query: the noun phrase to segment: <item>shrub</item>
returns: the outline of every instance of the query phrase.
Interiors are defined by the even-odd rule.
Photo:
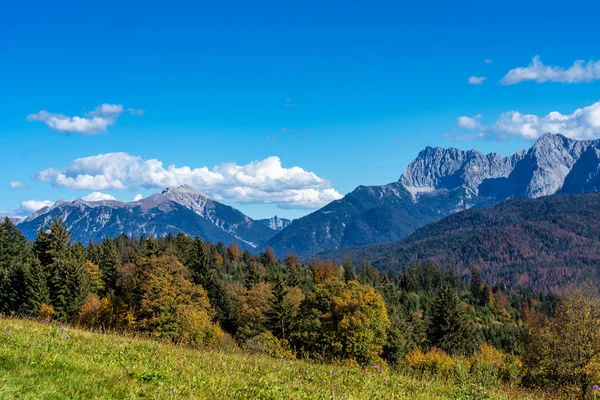
[[[434,347],[426,353],[425,353],[419,349],[415,349],[408,354],[406,358],[407,365],[411,368],[421,372],[438,373],[447,373],[453,369],[455,365],[455,362],[450,355],[439,349]]]
[[[54,315],[55,311],[53,306],[51,305],[45,304],[41,304],[39,313],[38,317],[39,319],[44,321],[45,320],[47,321]]]
[[[177,325],[178,329],[176,337],[178,342],[194,346],[203,346],[215,344],[221,341],[223,333],[220,327],[212,322],[211,318],[206,311],[187,305],[178,307],[177,312]]]
[[[244,348],[251,353],[268,355],[275,358],[294,359],[296,358],[290,349],[287,341],[278,339],[270,332],[264,332],[247,340],[244,345]]]

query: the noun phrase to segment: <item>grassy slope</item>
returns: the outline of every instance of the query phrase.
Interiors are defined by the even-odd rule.
[[[113,335],[106,335],[68,328],[63,331],[56,325],[29,321],[0,318],[0,399],[119,399],[142,398],[275,399],[435,399],[473,398],[473,395],[459,396],[458,389],[435,379],[421,380],[388,372],[368,374],[363,370],[299,361],[288,361],[230,351],[204,351],[185,349],[165,344]],[[532,398],[518,393],[508,394],[495,393],[482,398]]]

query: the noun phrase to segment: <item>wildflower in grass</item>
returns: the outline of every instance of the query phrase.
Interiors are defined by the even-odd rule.
[[[543,393],[544,395],[545,396],[549,396],[551,394],[549,393],[551,392],[547,391]]]
[[[69,339],[72,338],[68,335],[67,334],[65,338],[67,339]]]
[[[65,330],[64,326],[63,328],[62,326],[60,329],[60,332],[64,332]]]
[[[49,338],[48,340],[46,340],[47,343],[51,343],[50,342]]]
[[[515,380],[519,378],[516,376],[512,376],[512,380],[513,378]]]
[[[35,346],[38,347],[41,345],[37,343],[36,344]]]
[[[477,397],[481,397],[482,395],[479,391],[476,395]]]
[[[331,375],[334,376],[335,375],[335,371],[331,371]]]
[[[7,329],[6,332],[8,334],[12,333],[11,332],[10,329]]]
[[[498,365],[498,362],[496,361],[492,364],[497,365]]]
[[[596,385],[594,385],[593,388],[594,390],[599,391],[600,391],[600,386]]]

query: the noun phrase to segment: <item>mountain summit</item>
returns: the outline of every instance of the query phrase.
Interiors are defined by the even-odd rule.
[[[481,208],[488,207],[510,198],[533,198],[560,193],[575,193],[594,192],[600,190],[600,140],[573,140],[559,134],[545,134],[527,151],[519,151],[507,158],[495,153],[485,154],[478,151],[427,147],[411,162],[397,182],[381,186],[361,186],[340,200],[331,203],[316,212],[295,221],[276,235],[269,243],[279,255],[292,250],[302,254],[315,254],[325,250],[399,240],[409,235],[419,227],[454,213],[474,207]]]
[[[61,219],[70,230],[73,239],[84,242],[91,241],[100,241],[107,237],[115,237],[123,233],[129,236],[151,235],[160,236],[182,232],[191,236],[198,235],[207,241],[216,242],[222,241],[226,244],[236,243],[247,249],[255,251],[261,250],[263,246],[277,232],[263,224],[253,220],[236,209],[218,202],[188,185],[167,189],[162,192],[134,202],[122,202],[109,200],[101,201],[87,201],[80,199],[69,202],[60,200],[50,207],[46,207],[33,214],[18,226],[29,239],[33,239],[39,230],[55,219]]]

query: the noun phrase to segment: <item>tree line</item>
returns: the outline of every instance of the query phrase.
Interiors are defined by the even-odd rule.
[[[280,261],[270,249],[257,255],[234,245],[213,244],[181,234],[158,238],[150,237],[131,238],[124,235],[98,243],[71,242],[68,230],[57,220],[39,232],[35,241],[29,243],[8,218],[0,226],[0,314],[69,322],[89,329],[122,332],[135,332],[155,338],[193,346],[217,346],[231,342],[247,350],[282,357],[309,359],[325,362],[340,361],[368,365],[383,363],[402,366],[411,355],[440,351],[454,357],[468,357],[480,351],[482,344],[523,360],[529,367],[522,377],[530,384],[564,382],[588,392],[595,378],[589,367],[596,362],[597,330],[581,337],[580,324],[573,313],[584,313],[588,325],[598,321],[593,307],[585,314],[590,298],[581,295],[561,298],[554,294],[509,289],[503,282],[485,283],[477,269],[472,269],[469,282],[462,280],[454,268],[440,268],[430,263],[412,265],[400,273],[381,273],[366,261],[356,266],[347,257],[341,265],[331,261],[301,262],[291,253]],[[558,352],[557,346],[567,340],[567,334],[575,335],[588,352],[585,357],[568,356],[574,372],[566,373],[559,361],[568,351]],[[558,328],[566,322],[573,325],[569,332]],[[556,339],[557,347],[547,345]]]

